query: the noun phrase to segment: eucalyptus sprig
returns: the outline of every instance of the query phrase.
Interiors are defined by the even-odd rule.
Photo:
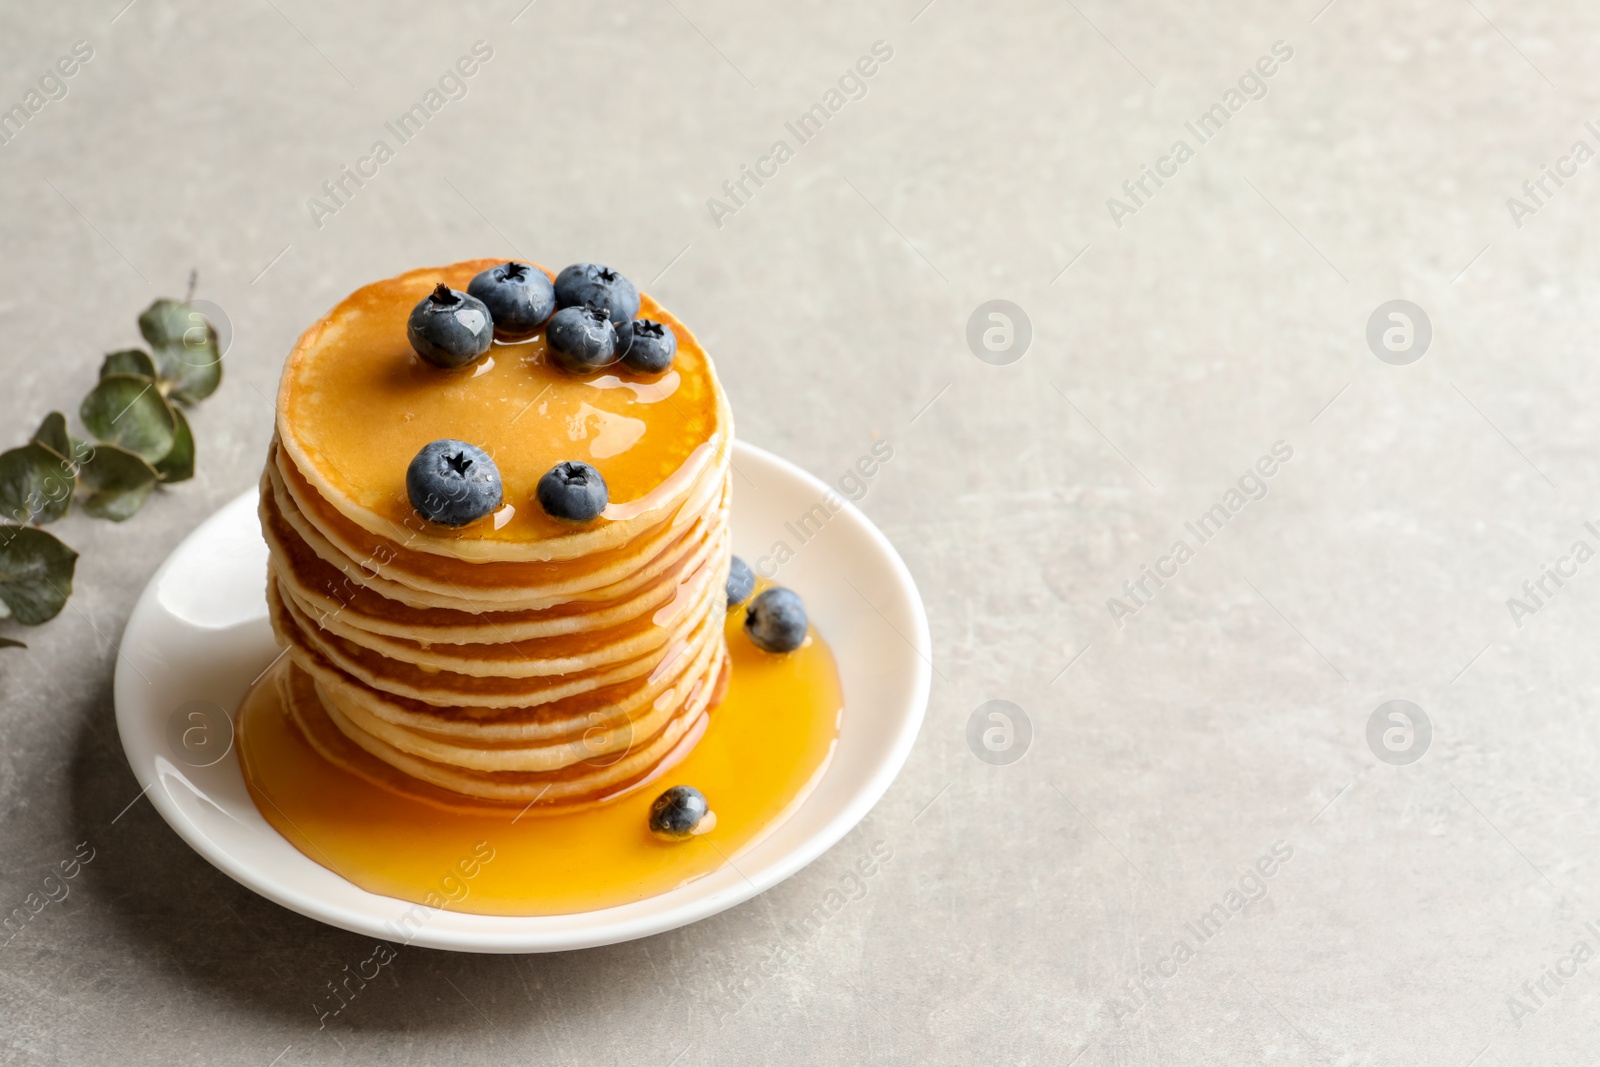
[[[124,349],[106,355],[96,384],[80,405],[79,418],[95,443],[71,435],[64,414],[51,411],[25,445],[0,453],[0,618],[10,617],[25,625],[39,625],[60,613],[71,593],[77,553],[41,527],[65,516],[75,498],[89,515],[121,522],[136,514],[158,485],[185,481],[194,474],[195,443],[183,408],[212,395],[221,381],[221,354],[214,325],[192,305],[194,275],[185,300],[157,299],[139,317],[137,325],[150,350]],[[26,647],[14,639],[0,638],[0,647]]]

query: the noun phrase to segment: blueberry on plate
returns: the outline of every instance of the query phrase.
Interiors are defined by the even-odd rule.
[[[476,361],[488,351],[493,338],[494,324],[489,310],[480,299],[439,283],[431,293],[415,306],[408,319],[407,336],[413,348],[422,359],[435,366],[448,369],[463,367]]]
[[[652,833],[661,838],[675,841],[710,831],[716,825],[716,815],[710,811],[705,796],[692,786],[676,785],[659,795],[652,804],[649,817],[649,827]]]
[[[617,324],[631,322],[638,314],[640,303],[638,291],[632,282],[619,273],[606,266],[590,263],[576,263],[566,267],[556,276],[554,290],[558,309],[585,305],[608,311],[611,322]]]
[[[546,342],[553,359],[567,370],[580,373],[605,367],[615,362],[617,335],[605,311],[586,306],[573,306],[556,311],[546,325]]]
[[[536,489],[536,498],[547,514],[559,520],[582,523],[591,521],[603,512],[608,502],[608,489],[599,471],[588,464],[576,461],[559,463],[539,479]]]
[[[631,342],[623,351],[622,360],[625,365],[638,372],[651,374],[663,372],[670,367],[677,350],[677,337],[669,327],[655,321],[641,318],[632,321],[630,332]]]
[[[475,276],[466,291],[486,306],[492,318],[494,338],[504,341],[520,341],[532,336],[555,310],[555,298],[552,283],[542,271],[527,264],[512,261],[489,269]]]
[[[753,600],[747,610],[744,628],[752,643],[766,652],[787,653],[798,649],[804,641],[807,633],[807,616],[801,597],[786,588],[776,587],[765,590]]]
[[[501,477],[492,458],[479,447],[454,439],[440,439],[432,442],[422,448],[406,470],[406,486],[409,499],[416,512],[426,520],[444,526],[457,527],[469,524],[490,514],[500,506],[503,496]]]
[[[755,576],[748,564],[739,557],[733,555],[726,584],[727,608],[731,609],[743,603],[752,595],[755,583]]]

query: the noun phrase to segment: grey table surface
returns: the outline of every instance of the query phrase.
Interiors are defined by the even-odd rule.
[[[22,906],[84,841],[95,858],[0,949],[0,1063],[13,1064],[933,1063],[1578,1065],[1593,1062],[1600,967],[1600,778],[1596,769],[1600,568],[1571,546],[1600,547],[1597,327],[1600,7],[1488,0],[994,3],[941,0],[775,5],[667,0],[601,6],[549,0],[430,4],[93,0],[5,8],[0,105],[29,115],[0,148],[0,363],[8,446],[50,409],[74,410],[105,352],[135,342],[134,315],[156,295],[180,295],[191,267],[233,332],[222,390],[193,412],[200,471],[119,527],[75,514],[53,528],[82,554],[69,608],[0,657],[0,910]],[[937,672],[924,731],[890,793],[854,833],[789,882],[723,915],[644,941],[557,956],[481,957],[408,948],[343,1011],[319,1024],[314,1000],[373,944],[258,899],[190,852],[139,794],[116,737],[111,694],[116,642],[141,587],[186,531],[257,478],[281,361],[302,328],[361,282],[480,254],[616,264],[691,323],[719,363],[743,436],[832,480],[882,437],[896,450],[860,503],[904,554],[929,608]],[[1012,700],[1033,725],[1023,758],[1001,765],[976,758],[967,724],[988,700]],[[879,841],[893,858],[810,938],[790,932]],[[1368,342],[1368,321],[1390,300],[1411,301],[1410,324],[1378,315],[1396,349]],[[387,126],[421,102],[429,121],[402,143]],[[47,76],[80,40],[93,56],[59,83]],[[790,126],[816,104],[828,121],[802,140]],[[468,78],[450,75],[475,44],[492,54]],[[1221,531],[1189,528],[1220,502]]]

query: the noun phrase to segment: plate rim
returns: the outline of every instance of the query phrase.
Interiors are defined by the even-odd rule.
[[[925,718],[931,685],[931,638],[924,604],[914,579],[890,540],[858,507],[816,476],[777,455],[741,440],[735,440],[733,459],[767,464],[807,485],[820,497],[831,495],[842,504],[836,515],[847,515],[878,550],[912,619],[911,633],[902,635],[915,653],[912,683],[900,700],[903,719],[891,745],[840,811],[767,866],[719,889],[695,895],[652,912],[634,917],[611,916],[617,911],[676,894],[693,892],[693,882],[623,905],[556,916],[502,916],[452,911],[452,921],[466,928],[444,929],[426,923],[402,943],[441,950],[488,953],[568,951],[614,944],[677,929],[741,904],[788,879],[836,845],[875,808],[905,765]],[[133,756],[131,735],[149,726],[134,722],[135,669],[127,657],[118,656],[113,683],[116,724],[125,759],[158,813],[180,839],[209,863],[250,890],[294,912],[347,931],[397,941],[382,918],[278,883],[213,842],[185,815],[165,789],[157,788],[165,759],[159,755],[144,765]],[[224,512],[259,493],[254,486],[217,507],[172,549],[145,585],[122,633],[122,646],[156,612],[166,610],[158,604],[160,582],[193,541],[203,537]],[[548,917],[570,924],[578,917],[592,918],[588,923],[529,934],[526,923]],[[395,899],[354,886],[358,892],[385,900]],[[230,751],[230,762],[241,779],[236,754]],[[499,929],[512,922],[519,925],[515,931]]]

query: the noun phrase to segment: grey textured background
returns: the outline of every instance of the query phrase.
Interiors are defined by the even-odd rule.
[[[992,3],[950,0],[756,6],[723,0],[424,4],[98,0],[5,8],[0,106],[9,107],[80,38],[96,55],[0,154],[0,416],[17,444],[48,409],[74,410],[104,352],[136,341],[135,313],[200,269],[200,295],[226,309],[235,334],[222,390],[194,414],[200,473],[119,528],[75,515],[54,529],[83,554],[69,609],[0,657],[0,911],[21,903],[80,840],[97,850],[68,896],[0,948],[0,1064],[926,1063],[1584,1065],[1594,1060],[1599,962],[1525,992],[1597,927],[1599,562],[1518,627],[1505,603],[1600,518],[1595,330],[1600,163],[1590,162],[1519,229],[1505,204],[1600,119],[1593,73],[1600,9],[1570,0],[1357,0]],[[882,435],[897,450],[861,503],[906,556],[928,602],[938,669],[926,726],[904,774],[860,829],[798,877],[731,913],[640,943],[559,956],[478,958],[409,948],[322,1030],[310,1002],[373,945],[261,901],[192,854],[137,795],[112,723],[113,645],[145,580],[186,531],[257,477],[280,363],[300,329],[356,285],[419,265],[514,252],[552,265],[590,258],[620,267],[690,322],[719,361],[744,436],[832,480]],[[1294,458],[1136,617],[1117,627],[1105,605],[1279,439]],[[480,39],[495,57],[348,205],[316,227],[305,204]],[[1135,216],[1113,225],[1106,204],[1279,39],[1294,59]],[[854,100],[719,229],[705,205],[879,39],[895,53]],[[1032,319],[1033,346],[1009,367],[980,363],[963,340],[969,313],[991,298],[1015,300]],[[1366,349],[1367,316],[1395,297],[1426,308],[1435,340],[1420,363],[1390,367]],[[1431,749],[1409,767],[1380,762],[1364,738],[1372,709],[1396,697],[1419,703],[1435,726]],[[1003,697],[1027,709],[1036,736],[1020,763],[989,766],[964,741],[973,708]],[[1279,841],[1293,856],[1204,946],[1185,929]],[[810,940],[785,933],[879,840],[894,858]],[[1154,975],[1179,937],[1198,948],[1173,976]]]

